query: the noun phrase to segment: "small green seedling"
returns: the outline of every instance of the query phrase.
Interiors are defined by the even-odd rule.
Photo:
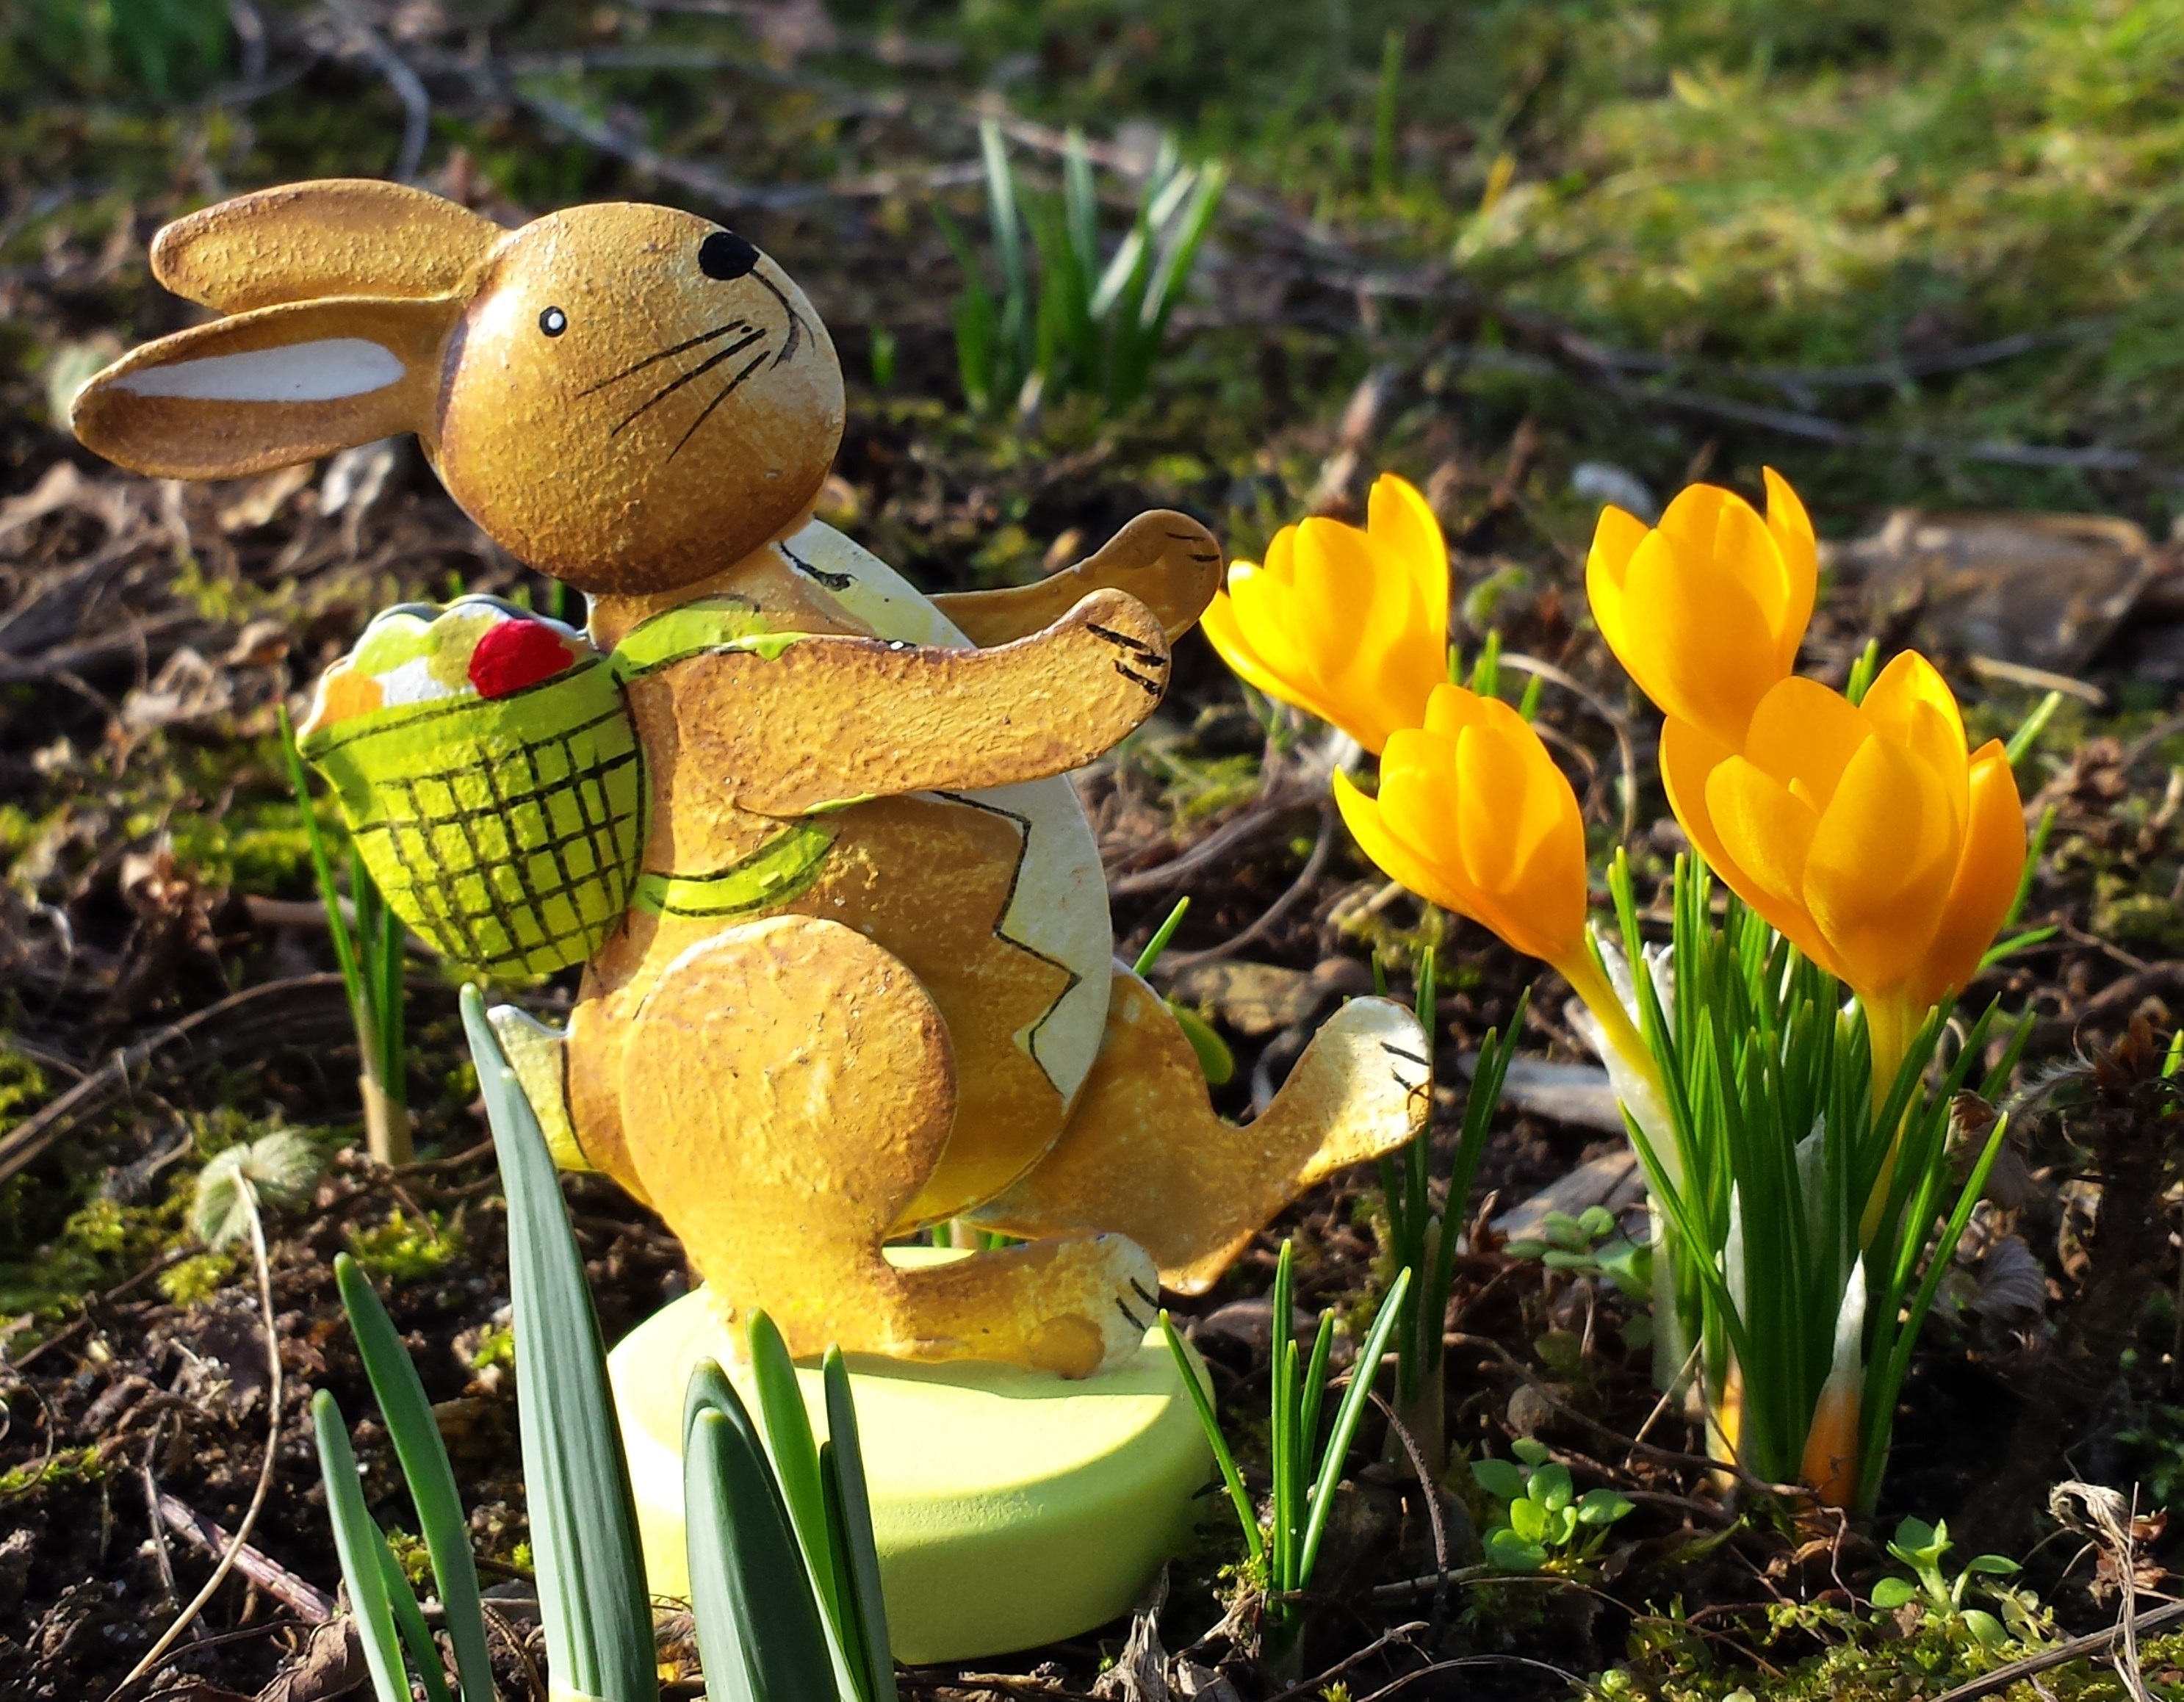
[[[1493,1519],[1484,1543],[1486,1562],[1496,1570],[1513,1574],[1534,1574],[1551,1568],[1567,1571],[1582,1566],[1599,1551],[1609,1527],[1635,1510],[1630,1500],[1605,1486],[1577,1495],[1568,1468],[1552,1460],[1549,1449],[1531,1438],[1519,1438],[1511,1444],[1515,1460],[1486,1458],[1472,1462],[1473,1479],[1494,1503]]]
[[[1190,1043],[1210,1086],[1219,1087],[1234,1078],[1234,1055],[1217,1032],[1195,1010],[1173,998],[1163,1000]],[[1148,974],[1167,948],[1190,906],[1188,895],[1179,898],[1134,964],[1132,972],[1141,977]]]
[[[1911,1571],[1913,1577],[1886,1576],[1874,1585],[1870,1597],[1875,1607],[1890,1611],[1916,1602],[1944,1624],[1958,1623],[1980,1644],[1991,1646],[2003,1643],[2010,1634],[1999,1617],[1982,1608],[1964,1606],[1966,1593],[1975,1583],[1994,1597],[2014,1622],[2030,1611],[2022,1593],[1985,1580],[2016,1575],[2020,1564],[2000,1555],[1983,1554],[1970,1558],[1952,1580],[1942,1571],[1942,1560],[1952,1545],[1945,1520],[1932,1524],[1907,1516],[1886,1546],[1889,1554]]]
[[[277,712],[283,759],[305,835],[317,887],[356,1033],[359,1060],[359,1084],[369,1153],[376,1161],[389,1165],[407,1163],[415,1156],[407,1094],[407,1056],[403,971],[405,933],[403,924],[387,904],[360,857],[352,848],[348,864],[352,908],[343,904],[310,794],[305,768],[286,708]]]
[[[1273,1338],[1268,1437],[1272,1480],[1266,1521],[1263,1524],[1194,1365],[1164,1309],[1160,1325],[1221,1472],[1247,1547],[1249,1571],[1264,1578],[1271,1619],[1287,1628],[1301,1626],[1300,1596],[1309,1587],[1346,1459],[1410,1288],[1412,1273],[1406,1267],[1397,1276],[1368,1332],[1321,1442],[1326,1396],[1336,1384],[1329,1363],[1335,1322],[1333,1312],[1323,1312],[1307,1360],[1290,1332],[1277,1327]],[[1291,1319],[1295,1259],[1291,1243],[1284,1239],[1279,1255],[1270,1315],[1277,1321]]]
[[[1568,1271],[1610,1282],[1631,1301],[1646,1302],[1652,1294],[1652,1249],[1624,1236],[1612,1214],[1596,1204],[1575,1217],[1559,1211],[1548,1211],[1541,1220],[1540,1238],[1510,1241],[1505,1249],[1513,1257],[1539,1260],[1547,1269]]]

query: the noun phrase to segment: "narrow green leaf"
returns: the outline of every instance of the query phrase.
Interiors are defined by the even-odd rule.
[[[355,1460],[341,1411],[332,1393],[320,1389],[314,1397],[310,1410],[337,1555],[377,1702],[411,1702],[411,1694],[383,1573],[376,1550],[385,1544],[365,1506]]]
[[[1160,1320],[1163,1333],[1218,1467],[1245,1536],[1249,1557],[1256,1563],[1265,1550],[1256,1516],[1234,1458],[1193,1364],[1173,1325],[1166,1308],[1162,1310]]]
[[[2012,903],[1997,932],[2004,934],[2015,928],[2022,915],[2058,817],[2058,806],[2050,804],[2043,810],[2027,845],[2026,854]],[[1982,959],[1981,969],[1998,959],[1997,951],[2007,952],[1999,947]],[[2020,942],[2009,941],[2009,948],[2016,948]]]
[[[1209,1087],[1223,1087],[1234,1078],[1235,1068],[1234,1055],[1222,1036],[1196,1011],[1178,1001],[1166,1001],[1168,1009],[1190,1043]]]
[[[829,1462],[840,1521],[838,1549],[852,1588],[846,1598],[861,1627],[861,1644],[867,1666],[865,1694],[868,1702],[895,1702],[896,1691],[890,1635],[883,1598],[858,1423],[846,1364],[838,1349],[829,1349],[822,1366],[827,1414]]]
[[[1269,1453],[1273,1516],[1271,1580],[1275,1588],[1286,1594],[1301,1587],[1296,1571],[1298,1521],[1301,1516],[1302,1481],[1310,1466],[1299,1458],[1295,1434],[1298,1416],[1298,1366],[1293,1322],[1293,1244],[1285,1238],[1279,1253],[1270,1307],[1270,1371],[1271,1389]]]
[[[1316,1334],[1313,1348],[1302,1380],[1301,1397],[1295,1441],[1297,1463],[1302,1474],[1309,1474],[1315,1460],[1320,1416],[1329,1375],[1329,1369],[1335,1323],[1332,1311],[1323,1311]]]
[[[1880,640],[1870,637],[1852,665],[1846,683],[1845,696],[1853,706],[1860,704],[1878,674],[1880,663]]]
[[[727,1408],[706,1403],[695,1411],[684,1438],[685,1514],[692,1607],[709,1697],[715,1702],[816,1702],[837,1694],[834,1660],[810,1578],[775,1482],[747,1413],[729,1388]]]
[[[367,1055],[377,1056],[376,1037],[367,1033],[371,1008],[365,987],[358,948],[345,920],[328,853],[311,801],[307,773],[285,704],[279,704],[276,712],[284,761],[304,827],[316,884],[326,916],[329,932],[354,1021],[358,1025],[359,1043],[367,1047]]]
[[[784,1503],[809,1568],[821,1592],[822,1609],[838,1627],[843,1623],[843,1604],[834,1592],[824,1496],[822,1488],[818,1452],[794,1365],[778,1329],[763,1311],[755,1311],[749,1321],[749,1337],[752,1372],[756,1385],[766,1443]]]
[[[367,1276],[348,1254],[337,1254],[333,1266],[342,1301],[416,1510],[443,1610],[465,1702],[491,1702],[493,1679],[477,1578],[461,1501],[436,1418],[414,1363]]]
[[[1312,1505],[1295,1588],[1301,1590],[1309,1584],[1346,1454],[1376,1379],[1387,1341],[1412,1278],[1408,1269],[1399,1272],[1351,1370],[1351,1380],[1337,1412],[1312,1496]]]
[[[1133,972],[1141,977],[1148,974],[1164,952],[1188,912],[1192,900],[1186,895],[1179,898],[1147,943],[1133,965]]]
[[[2051,689],[2025,718],[2008,741],[2005,748],[2006,759],[2014,767],[2030,754],[2063,704],[2064,693]]]
[[[845,1521],[840,1480],[832,1440],[821,1445],[819,1452],[821,1488],[827,1525],[827,1560],[833,1599],[846,1605],[846,1616],[833,1625],[835,1646],[841,1657],[846,1691],[855,1702],[873,1702],[872,1661],[863,1638],[863,1622],[855,1611],[856,1593],[848,1560],[849,1532]]]
[[[426,1693],[426,1702],[450,1702],[442,1659],[411,1587],[393,1553],[382,1530],[373,1521],[370,1536],[385,1584],[391,1611],[412,1666],[419,1674]]]
[[[555,1168],[532,1108],[499,1045],[476,986],[464,987],[460,1006],[488,1115],[507,1201],[510,1287],[519,1390],[519,1426],[542,1620],[555,1683],[600,1702],[655,1702],[658,1682],[651,1615],[631,1488],[598,1323]]]

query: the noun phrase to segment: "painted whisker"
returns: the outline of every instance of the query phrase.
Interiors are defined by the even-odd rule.
[[[762,342],[767,334],[763,331],[753,330],[744,337],[721,349],[663,387],[610,430],[610,438],[615,437],[662,400],[755,343]]]
[[[748,320],[737,319],[716,326],[643,359],[578,392],[579,396],[589,396],[668,359],[736,331],[751,329]]]

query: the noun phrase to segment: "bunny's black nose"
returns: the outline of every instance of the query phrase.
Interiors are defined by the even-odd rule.
[[[713,231],[702,241],[697,255],[701,271],[710,279],[727,281],[742,277],[752,271],[760,257],[758,250],[749,241],[731,231],[723,230]]]

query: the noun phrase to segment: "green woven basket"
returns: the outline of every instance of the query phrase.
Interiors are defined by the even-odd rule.
[[[486,975],[505,978],[539,976],[588,959],[627,907],[644,839],[647,799],[642,756],[621,687],[604,659],[589,659],[533,687],[493,699],[469,696],[388,708],[338,721],[305,737],[302,752],[336,788],[360,854],[393,911],[447,958]]]

